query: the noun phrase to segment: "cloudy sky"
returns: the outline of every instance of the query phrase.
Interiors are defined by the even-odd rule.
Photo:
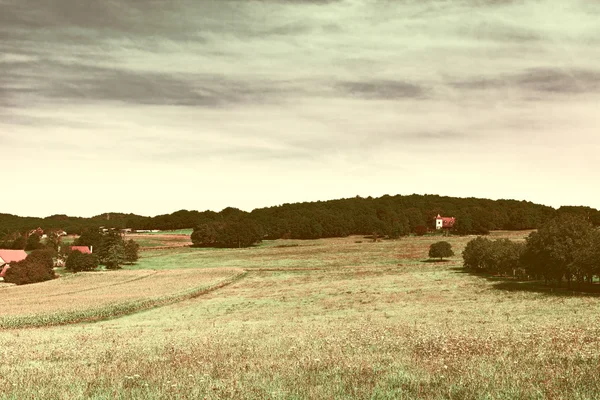
[[[600,0],[129,0],[0,0],[0,159],[2,163],[0,212],[39,216],[61,213],[88,216],[114,210],[152,215],[184,209],[219,210],[229,205],[247,210],[289,202],[371,195],[425,193],[469,197],[525,199],[554,206],[569,204],[600,207]]]

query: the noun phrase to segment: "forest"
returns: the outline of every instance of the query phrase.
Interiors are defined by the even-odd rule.
[[[323,201],[286,204],[258,209],[248,212],[229,207],[219,212],[182,210],[169,214],[150,217],[133,214],[108,213],[86,218],[55,215],[45,218],[21,217],[8,214],[0,214],[0,245],[15,240],[14,236],[39,227],[45,230],[62,229],[71,234],[77,234],[102,227],[111,228],[151,229],[168,230],[200,227],[207,225],[237,224],[241,221],[252,227],[251,232],[258,230],[265,239],[291,238],[296,239],[310,239],[347,236],[353,234],[367,235],[374,234],[393,238],[434,228],[434,218],[437,214],[456,217],[457,221],[452,233],[459,234],[485,234],[493,230],[514,230],[537,229],[544,221],[564,213],[580,215],[596,226],[600,226],[600,211],[589,207],[562,207],[558,209],[526,201],[450,197],[435,195],[413,195],[404,196],[360,197]]]

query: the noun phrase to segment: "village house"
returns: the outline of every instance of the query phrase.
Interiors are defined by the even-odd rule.
[[[436,218],[436,230],[445,229],[452,229],[456,221],[456,217],[443,217],[438,214]]]
[[[27,253],[23,250],[6,250],[0,249],[0,279],[3,280],[7,270],[10,268],[10,264],[24,260],[27,256]]]
[[[93,246],[87,247],[89,246],[71,246],[70,249],[72,251],[78,251],[84,254],[92,254],[93,250]]]

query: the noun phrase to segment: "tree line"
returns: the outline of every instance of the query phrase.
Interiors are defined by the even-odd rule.
[[[585,283],[592,284],[595,278],[600,277],[600,230],[596,227],[585,217],[575,214],[562,214],[550,220],[528,236],[524,243],[516,242],[507,239],[491,240],[481,237],[471,240],[463,252],[464,266],[468,269],[487,272],[499,275],[530,279],[543,280],[547,283],[552,282],[559,285],[565,281],[570,288],[573,281],[581,285]]]
[[[163,230],[192,228],[208,225],[219,231],[219,224],[230,225],[240,220],[252,222],[261,233],[263,238],[272,239],[284,238],[309,239],[346,236],[351,234],[370,235],[374,233],[392,238],[414,233],[422,233],[434,228],[434,217],[439,214],[458,218],[453,232],[459,234],[485,234],[492,230],[503,229],[513,230],[538,228],[543,221],[564,213],[575,213],[587,219],[595,226],[600,226],[600,211],[587,207],[562,207],[558,209],[525,201],[449,197],[434,195],[424,195],[392,196],[387,195],[377,198],[359,197],[327,201],[296,203],[258,209],[248,212],[229,207],[219,212],[182,210],[169,214],[147,217],[134,214],[108,213],[89,218],[69,217],[65,215],[56,215],[45,218],[24,218],[0,213],[0,247],[22,246],[27,244],[19,237],[29,230],[41,227],[45,230],[63,229],[69,233],[80,234],[85,231],[97,230],[101,227],[112,228],[130,228],[136,230],[156,229]]]

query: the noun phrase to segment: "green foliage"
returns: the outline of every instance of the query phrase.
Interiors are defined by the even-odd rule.
[[[427,227],[423,225],[420,225],[415,227],[414,231],[417,236],[423,236],[428,232],[428,228]]]
[[[101,261],[105,265],[107,269],[118,269],[126,262],[125,249],[125,245],[123,240],[121,240],[108,245],[105,249],[104,255],[102,256]]]
[[[11,248],[17,250],[24,250],[27,245],[27,239],[25,235],[18,235],[14,240],[11,245]]]
[[[7,271],[4,279],[8,283],[12,283],[20,285],[42,282],[55,278],[53,267],[54,263],[53,258],[56,254],[50,250],[34,250],[25,260],[15,263],[11,263],[11,267]]]
[[[448,197],[432,195],[386,196],[378,198],[352,198],[320,202],[285,204],[280,206],[257,209],[249,213],[229,207],[220,212],[180,210],[171,214],[148,217],[131,214],[109,213],[89,218],[79,218],[57,215],[46,218],[24,218],[0,213],[0,246],[11,247],[24,249],[26,239],[13,237],[9,242],[6,237],[42,226],[46,230],[63,229],[70,233],[83,233],[75,245],[99,246],[102,239],[98,229],[101,225],[107,228],[157,229],[166,230],[189,228],[244,219],[250,219],[256,224],[267,239],[289,238],[306,239],[341,237],[353,234],[360,235],[370,235],[375,232],[378,236],[396,238],[416,231],[419,226],[434,228],[434,217],[438,214],[456,217],[456,223],[451,232],[458,234],[485,234],[492,230],[503,229],[537,229],[547,220],[561,214],[576,213],[587,219],[596,226],[600,226],[600,211],[587,207],[563,207],[559,210],[525,201],[503,200],[494,201],[485,199]]]
[[[100,249],[101,245],[103,241],[103,234],[97,229],[89,229],[84,231],[73,243],[74,246],[84,246],[93,247],[93,249]]]
[[[264,236],[258,226],[251,219],[241,219],[232,221],[216,222],[200,226],[193,231],[191,239],[195,247],[221,247],[225,248],[248,247],[260,242]]]
[[[486,266],[485,265],[485,259],[486,255],[490,250],[492,241],[486,238],[478,237],[468,242],[465,248],[462,253],[464,261],[464,267],[469,269],[476,270],[484,270]]]
[[[55,251],[59,251],[58,250],[60,246],[61,238],[55,231],[47,234],[44,245],[45,248]]]
[[[527,244],[523,259],[523,263],[531,275],[541,277],[548,280],[560,281],[564,278],[569,282],[575,277],[582,277],[590,271],[584,273],[576,263],[576,258],[585,259],[584,250],[594,234],[594,229],[591,223],[581,216],[570,214],[561,214],[542,226],[538,231],[531,234],[527,239]]]
[[[594,277],[600,273],[600,232],[592,226],[588,219],[579,215],[561,213],[555,218],[550,220],[536,232],[532,232],[527,238],[525,244],[513,242],[507,239],[493,241],[479,237],[469,242],[463,252],[464,266],[469,269],[482,270],[495,274],[517,276],[527,276],[560,282],[564,280],[570,283],[574,279],[580,282],[592,282]]]
[[[136,262],[139,258],[139,251],[140,245],[136,242],[134,240],[130,239],[124,243],[124,254],[125,262],[131,264]]]
[[[25,249],[26,251],[30,251],[40,249],[43,247],[40,240],[40,235],[36,234],[31,234],[27,239],[27,241]]]
[[[78,251],[71,251],[67,259],[65,267],[69,270],[73,272],[90,271],[94,270],[98,267],[99,263],[98,257],[94,254],[85,254]]]
[[[429,258],[440,258],[440,260],[446,257],[450,257],[454,256],[454,251],[453,253],[451,244],[445,241],[442,241],[434,243],[430,246],[429,253]]]

